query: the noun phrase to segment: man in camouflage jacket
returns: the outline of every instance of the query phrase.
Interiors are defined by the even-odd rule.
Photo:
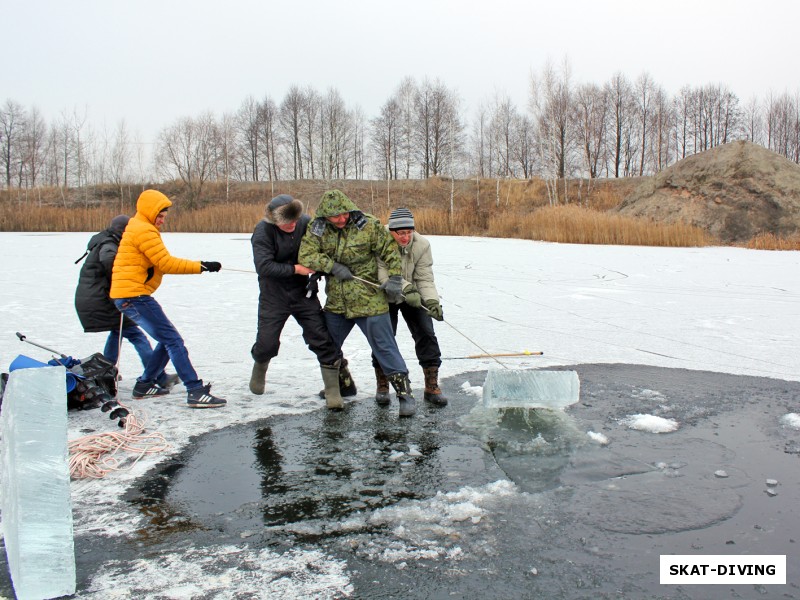
[[[326,284],[325,320],[333,341],[341,348],[352,328],[357,325],[365,335],[375,357],[397,393],[400,416],[412,416],[415,411],[415,403],[408,376],[408,370],[396,343],[389,314],[389,302],[397,301],[402,295],[401,263],[398,248],[390,234],[374,216],[364,213],[340,190],[330,190],[323,195],[313,220],[309,225],[300,246],[298,262],[314,271],[328,274]],[[389,277],[383,285],[378,284],[378,256],[385,263]]]

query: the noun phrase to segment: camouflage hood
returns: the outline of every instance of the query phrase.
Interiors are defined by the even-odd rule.
[[[355,212],[359,210],[353,201],[349,197],[339,190],[334,189],[324,193],[315,214],[316,218],[323,218],[336,216],[346,212]]]

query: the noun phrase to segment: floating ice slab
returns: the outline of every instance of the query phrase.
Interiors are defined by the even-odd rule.
[[[14,370],[10,375],[0,414],[0,428],[3,475],[2,496],[2,525],[9,568],[17,599],[25,600],[43,599],[75,594],[76,580],[67,442],[67,416],[64,366]]]
[[[486,408],[537,408],[562,409],[578,401],[580,390],[580,382],[576,371],[554,371],[532,369],[532,370],[489,370],[483,388],[483,403]]]

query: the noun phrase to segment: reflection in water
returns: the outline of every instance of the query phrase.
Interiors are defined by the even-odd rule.
[[[293,417],[279,418],[209,433],[175,460],[147,479],[130,499],[140,504],[162,505],[161,510],[168,513],[189,514],[194,518],[236,517],[248,522],[255,518],[269,526],[313,520],[338,521],[357,511],[388,506],[404,498],[419,498],[435,494],[442,482],[438,435],[438,422],[435,414],[413,420],[399,420],[394,413],[377,407],[348,405],[342,412],[321,411],[303,418]]]
[[[586,434],[576,427],[572,418],[560,410],[513,408],[488,409],[479,404],[462,421],[462,425],[479,436],[491,451],[498,465],[524,492],[540,492],[559,486],[559,475],[568,464],[574,451],[586,443]]]
[[[298,420],[292,421],[279,428],[265,427],[256,432],[255,450],[261,477],[262,497],[259,501],[264,524],[276,525],[314,519],[339,520],[356,511],[389,505],[403,498],[420,498],[420,492],[411,492],[415,485],[408,485],[421,478],[419,472],[430,470],[426,465],[434,459],[437,446],[430,441],[431,433],[423,428],[421,432],[408,427],[393,416],[388,419],[388,411],[377,411],[369,422],[360,422],[351,409],[336,413],[326,412],[313,430]]]

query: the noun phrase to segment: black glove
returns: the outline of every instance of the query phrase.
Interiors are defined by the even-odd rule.
[[[221,263],[213,261],[201,261],[201,270],[203,271],[216,272],[220,271],[222,267]]]
[[[353,275],[348,267],[340,263],[334,262],[331,273],[337,280],[344,281],[353,280]]]
[[[425,307],[427,308],[428,312],[432,318],[438,321],[443,321],[443,309],[440,303],[435,299],[430,299],[425,302]]]
[[[319,291],[319,287],[318,282],[322,274],[314,272],[308,278],[307,284],[305,288],[307,293],[306,294],[306,298],[310,298]]]
[[[420,294],[416,288],[412,285],[408,285],[403,292],[404,297],[404,302],[408,305],[414,308],[420,308],[422,305],[422,299]]]
[[[401,276],[398,275],[392,276],[384,283],[379,287],[385,292],[388,302],[393,304],[402,300],[402,280]]]

